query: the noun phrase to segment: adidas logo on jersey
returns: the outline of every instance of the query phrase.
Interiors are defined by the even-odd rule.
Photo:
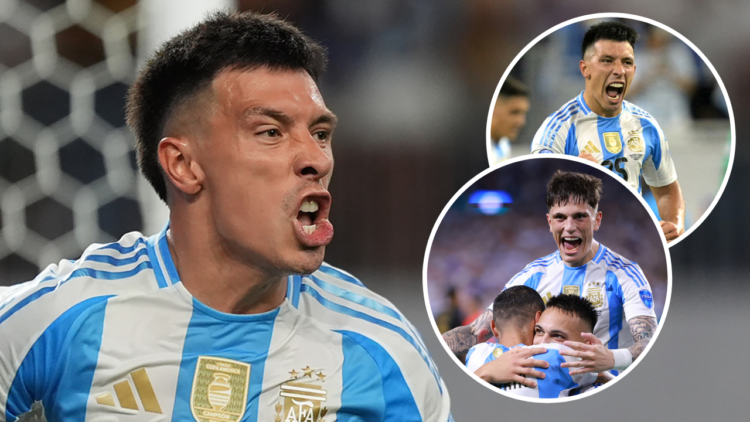
[[[162,411],[145,368],[141,368],[129,374],[138,397],[145,411],[148,412],[161,414]],[[126,379],[113,385],[114,392],[120,407],[127,409],[140,410],[136,397],[131,386],[130,379]],[[101,405],[114,407],[118,407],[111,392],[105,392],[95,396],[96,402]]]
[[[583,149],[584,151],[589,153],[592,154],[597,154],[601,152],[592,141],[589,141]]]

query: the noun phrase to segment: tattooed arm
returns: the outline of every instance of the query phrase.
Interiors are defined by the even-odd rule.
[[[657,325],[656,318],[648,316],[638,316],[630,319],[628,322],[632,336],[636,343],[627,349],[631,352],[634,361],[641,354],[650,341],[653,335]]]
[[[588,340],[589,344],[570,341],[565,341],[564,344],[574,350],[564,350],[559,353],[565,356],[572,356],[582,358],[578,361],[565,362],[560,365],[561,367],[576,368],[570,371],[570,375],[575,375],[590,372],[600,372],[613,369],[616,363],[615,357],[612,351],[591,333],[581,333],[584,339]],[[632,334],[636,343],[627,349],[632,354],[632,362],[641,354],[650,341],[657,324],[656,318],[648,316],[639,316],[631,318],[628,322]]]
[[[492,336],[491,332],[490,323],[492,319],[492,311],[488,309],[469,325],[455,328],[443,334],[443,339],[454,354],[459,355],[466,354],[470,348],[478,343],[486,342]]]

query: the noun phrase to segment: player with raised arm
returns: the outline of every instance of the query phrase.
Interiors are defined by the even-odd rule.
[[[449,421],[449,395],[417,331],[391,303],[367,289],[358,279],[323,262],[325,247],[333,237],[328,187],[333,169],[332,138],[337,118],[326,106],[315,82],[326,62],[325,49],[285,22],[271,15],[218,13],[162,45],[142,71],[128,94],[128,122],[135,134],[140,169],[170,209],[170,221],[161,233],[148,237],[133,231],[114,243],[90,245],[79,259],[49,266],[32,281],[4,290],[0,300],[0,421],[17,421],[41,404],[49,421],[115,420],[122,421],[304,421],[357,420],[380,421]]]
[[[592,333],[582,336],[592,344],[565,343],[576,351],[561,353],[581,357],[583,361],[566,363],[562,366],[577,366],[571,375],[587,372],[601,372],[612,369],[619,370],[627,368],[643,351],[650,341],[657,325],[650,286],[639,266],[614,252],[594,239],[594,232],[600,229],[602,214],[598,209],[601,192],[601,180],[586,174],[558,171],[548,183],[546,204],[548,208],[547,221],[558,250],[529,264],[508,282],[506,288],[522,284],[535,289],[544,298],[562,294],[571,294],[589,299],[600,315]],[[491,331],[492,305],[472,325],[457,328],[443,334],[444,339],[454,353],[461,354],[480,341],[474,333],[482,334]]]
[[[641,175],[645,180],[655,197],[664,235],[669,242],[684,234],[685,205],[675,169],[665,136],[654,117],[644,110],[624,100],[634,77],[636,68],[634,48],[638,35],[635,30],[623,24],[614,22],[604,22],[591,27],[584,36],[582,46],[582,57],[579,66],[586,85],[584,91],[546,119],[534,137],[531,147],[532,154],[551,153],[565,154],[581,157],[606,167],[622,178],[637,192],[641,192]]]

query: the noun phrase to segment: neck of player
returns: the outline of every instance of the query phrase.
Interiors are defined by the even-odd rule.
[[[206,224],[197,224],[190,218],[181,217],[172,212],[168,241],[171,255],[183,285],[197,300],[215,310],[232,314],[255,314],[268,312],[280,306],[286,297],[287,281],[286,275],[274,270],[266,270],[247,264],[244,260],[232,256],[227,247]]]

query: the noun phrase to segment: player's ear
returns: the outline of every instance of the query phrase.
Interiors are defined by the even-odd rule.
[[[591,75],[586,61],[582,59],[579,63],[579,68],[582,74],[585,79],[589,79]]]
[[[168,180],[180,191],[185,194],[192,195],[196,194],[201,190],[204,174],[201,167],[193,158],[193,145],[189,140],[175,137],[165,137],[160,142],[158,146],[158,157],[162,168]]]
[[[552,219],[549,213],[547,213],[546,216],[548,224],[550,228],[550,232],[553,232],[552,225],[551,223]]]
[[[501,337],[498,329],[493,319],[492,321],[491,319],[491,330],[494,336],[499,339]]]
[[[535,325],[537,324],[541,316],[542,312],[543,311],[537,311],[535,315],[534,320]]]
[[[602,212],[600,211],[599,210],[596,214],[595,220],[594,223],[594,229],[595,231],[599,229],[601,223],[602,217]]]

